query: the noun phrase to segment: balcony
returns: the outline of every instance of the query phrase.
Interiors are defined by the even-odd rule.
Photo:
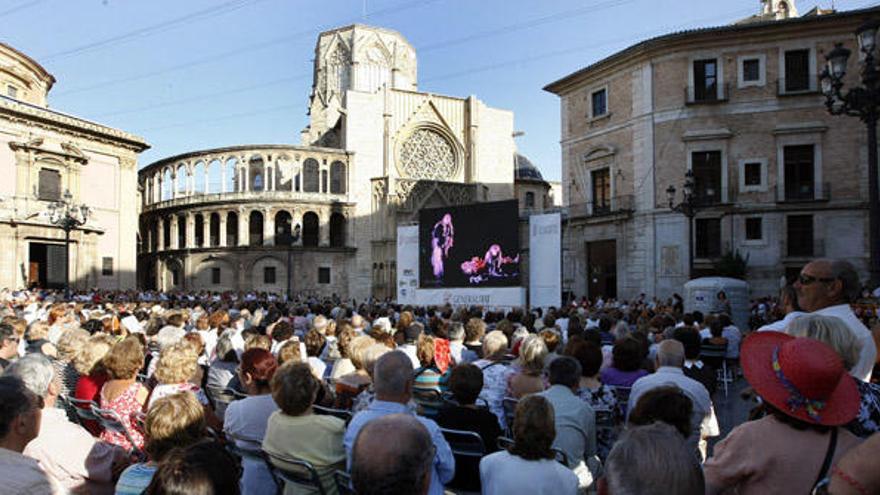
[[[596,218],[620,216],[630,216],[634,210],[634,195],[621,195],[610,198],[610,200],[594,201],[583,203],[571,204],[568,208],[570,218]]]
[[[817,74],[809,74],[805,76],[784,78],[777,79],[777,96],[789,96],[812,95],[819,94],[818,84],[819,78]]]
[[[776,203],[798,203],[821,202],[828,202],[831,198],[831,182],[823,182],[817,190],[814,183],[794,184],[787,184],[781,188],[777,187],[776,192]]]
[[[707,88],[700,86],[690,85],[684,88],[685,98],[686,105],[715,104],[723,103],[729,100],[729,84],[724,83],[711,88]]]

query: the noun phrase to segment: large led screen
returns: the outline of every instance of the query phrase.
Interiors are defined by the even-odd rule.
[[[516,200],[502,202],[478,203],[464,206],[424,209],[419,212],[419,263],[420,287],[425,288],[456,287],[495,287],[520,285],[520,261],[518,223],[518,204]]]

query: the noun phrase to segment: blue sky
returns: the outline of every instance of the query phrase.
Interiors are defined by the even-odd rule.
[[[517,139],[519,150],[539,166],[547,179],[560,178],[559,105],[557,97],[541,90],[544,85],[645,38],[686,28],[725,24],[759,11],[759,0],[323,0],[0,0],[0,40],[38,60],[58,80],[48,100],[53,108],[141,135],[153,146],[139,158],[141,166],[178,153],[227,145],[299,142],[299,132],[306,124],[314,45],[318,32],[356,22],[399,30],[417,49],[420,90],[457,96],[475,95],[490,105],[515,111],[515,128],[526,133]],[[878,0],[835,0],[836,8],[846,10],[876,5]],[[832,0],[798,1],[801,13],[817,5],[828,8]]]

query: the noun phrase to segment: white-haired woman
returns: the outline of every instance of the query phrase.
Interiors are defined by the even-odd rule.
[[[515,398],[519,398],[529,394],[541,392],[546,388],[543,373],[545,359],[548,353],[548,349],[541,335],[531,334],[524,338],[519,348],[519,356],[516,362],[517,371],[511,375],[508,381],[508,395]]]
[[[479,398],[485,400],[490,410],[497,416],[502,427],[507,426],[503,406],[503,400],[507,391],[508,376],[512,373],[511,367],[505,362],[505,356],[508,350],[508,341],[503,332],[497,330],[487,333],[483,341],[482,346],[484,358],[473,363],[482,370],[484,377],[484,383]]]

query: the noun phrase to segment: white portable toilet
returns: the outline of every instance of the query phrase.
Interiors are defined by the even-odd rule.
[[[723,311],[717,296],[722,290],[725,294],[731,307],[731,317],[734,323],[742,332],[749,329],[748,323],[750,314],[749,287],[748,283],[742,280],[724,277],[703,277],[688,281],[684,287],[684,308],[685,312],[699,311],[706,315]]]

